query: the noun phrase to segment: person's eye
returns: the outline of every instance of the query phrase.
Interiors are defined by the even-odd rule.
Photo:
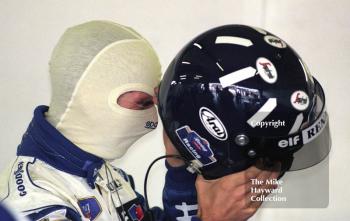
[[[155,104],[153,102],[152,100],[148,100],[144,101],[138,102],[138,104],[140,107],[147,108]]]

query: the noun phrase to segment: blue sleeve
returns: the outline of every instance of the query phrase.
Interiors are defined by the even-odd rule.
[[[166,162],[166,166],[168,170],[166,176],[165,181],[165,185],[163,191],[163,203],[166,220],[173,221],[179,220],[184,221],[199,220],[196,216],[198,207],[197,200],[197,194],[195,186],[196,174],[193,174],[187,171],[186,166],[178,167],[172,167]]]
[[[172,167],[165,161],[167,171],[165,179],[165,185],[163,191],[163,204],[164,210],[158,207],[151,208],[151,211],[145,211],[145,213],[151,212],[154,220],[159,221],[200,221],[200,219],[196,217],[198,207],[197,202],[197,195],[195,186],[196,174],[189,173],[185,166],[181,167]],[[138,200],[145,210],[144,197],[140,194],[135,191],[137,195]],[[128,179],[127,179],[134,189],[133,178],[129,176],[123,171],[122,171]]]
[[[16,219],[12,211],[11,211],[7,208],[5,208],[5,206],[0,204],[0,216],[2,220],[11,221],[16,221]]]

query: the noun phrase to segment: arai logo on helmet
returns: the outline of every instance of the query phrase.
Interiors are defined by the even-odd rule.
[[[264,39],[269,45],[279,48],[286,48],[287,46],[287,44],[282,40],[277,37],[270,35],[268,35],[264,37]]]
[[[227,139],[227,133],[226,129],[224,125],[218,117],[209,109],[205,107],[201,107],[199,111],[199,116],[203,125],[210,134],[217,139],[223,141]]]
[[[298,110],[301,111],[302,111],[308,108],[309,104],[309,98],[307,94],[303,91],[299,90],[300,91],[295,91],[291,96],[290,101],[293,107]]]
[[[276,82],[277,80],[277,72],[275,67],[271,61],[266,58],[262,57],[261,57],[257,59],[256,64],[257,69],[260,76],[265,82],[272,84]]]

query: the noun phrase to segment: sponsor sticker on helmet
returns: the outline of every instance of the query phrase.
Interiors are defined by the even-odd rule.
[[[318,137],[321,133],[328,123],[328,116],[326,111],[324,110],[322,114],[317,121],[307,128],[302,131],[303,142],[304,144],[309,143]]]
[[[277,37],[270,35],[268,35],[264,37],[264,40],[270,45],[274,47],[281,48],[286,48],[287,46],[287,45],[284,41]]]
[[[276,82],[277,80],[277,72],[275,67],[271,61],[266,58],[262,57],[261,57],[257,59],[256,64],[257,69],[260,76],[265,82],[272,84]]]
[[[316,121],[310,126],[302,130],[302,132],[294,136],[288,137],[284,139],[280,140],[279,139],[278,145],[280,148],[293,147],[295,146],[309,143],[318,137],[322,132],[328,123],[328,116],[325,110],[321,115],[317,121]]]
[[[205,107],[201,107],[199,111],[199,116],[202,123],[206,130],[215,138],[223,141],[227,139],[227,133],[226,129],[224,125],[221,121],[210,109]]]
[[[208,141],[199,135],[188,126],[186,125],[176,130],[176,133],[183,145],[191,154],[194,158],[200,162],[203,166],[211,164],[217,161],[215,157]]]
[[[309,104],[309,98],[307,94],[303,91],[299,90],[297,91],[296,91],[292,94],[290,99],[292,106],[296,109],[300,111],[306,110],[308,108]]]

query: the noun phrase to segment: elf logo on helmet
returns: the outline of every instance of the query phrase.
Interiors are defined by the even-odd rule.
[[[299,90],[301,91],[295,91],[291,96],[290,100],[293,107],[298,110],[302,111],[306,109],[309,105],[309,98],[307,94],[303,91]]]
[[[256,64],[257,69],[259,74],[264,81],[271,84],[276,82],[277,80],[277,72],[272,62],[267,59],[263,57],[261,57],[257,59]]]
[[[281,140],[278,142],[278,146],[282,148],[289,147],[298,146],[300,141],[304,145],[311,142],[313,140],[317,138],[322,132],[326,126],[328,122],[328,116],[325,110],[324,110],[318,120],[316,121],[310,126],[304,129],[303,130],[300,137],[300,134],[296,135],[297,136],[286,138],[288,139]]]
[[[269,45],[279,48],[285,48],[287,47],[286,43],[282,40],[276,37],[271,35],[268,35],[264,37],[264,39]]]
[[[209,109],[205,107],[201,107],[199,111],[199,116],[201,121],[203,125],[210,134],[217,139],[223,141],[227,139],[227,133],[226,129],[224,125],[218,117]]]
[[[281,140],[278,142],[278,146],[282,148],[288,147],[289,145],[289,147],[296,146],[299,142],[301,140],[299,135],[295,135],[297,136],[291,137],[285,140]]]

